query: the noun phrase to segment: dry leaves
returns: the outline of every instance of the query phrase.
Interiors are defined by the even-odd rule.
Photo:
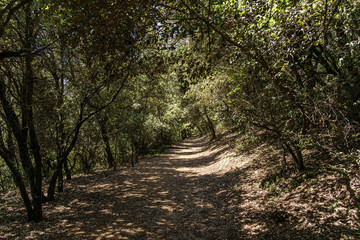
[[[57,196],[57,200],[44,206],[45,220],[39,223],[29,223],[23,218],[24,212],[12,211],[21,209],[21,200],[1,212],[8,215],[3,219],[0,228],[0,238],[13,239],[335,239],[346,238],[346,230],[355,236],[354,229],[360,225],[354,218],[349,218],[344,221],[333,215],[326,204],[327,199],[314,198],[314,193],[296,191],[276,198],[269,195],[267,191],[259,188],[259,183],[267,172],[259,157],[258,150],[246,155],[238,156],[232,153],[232,147],[228,144],[233,136],[227,136],[220,142],[209,144],[207,138],[194,139],[188,140],[171,148],[164,155],[144,160],[134,168],[125,168],[117,172],[107,171],[98,171],[93,174],[79,177],[66,184],[65,192]],[[2,204],[7,204],[3,199]]]

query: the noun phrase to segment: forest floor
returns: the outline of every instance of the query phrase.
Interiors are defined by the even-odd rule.
[[[143,159],[134,167],[124,167],[116,172],[108,170],[98,171],[94,173],[77,177],[65,184],[65,192],[57,195],[56,201],[44,205],[44,221],[37,223],[30,223],[26,221],[19,197],[14,193],[9,193],[1,199],[0,239],[173,239],[324,239],[360,239],[358,218],[355,208],[340,209],[347,200],[332,201],[335,195],[345,191],[342,184],[336,189],[339,178],[335,176],[317,176],[317,181],[310,185],[310,181],[300,184],[291,191],[274,195],[269,193],[269,188],[261,188],[260,183],[269,175],[268,164],[274,164],[274,155],[264,150],[264,145],[245,153],[235,154],[234,149],[240,136],[226,135],[219,141],[210,142],[206,137],[186,140],[169,148],[164,155]]]

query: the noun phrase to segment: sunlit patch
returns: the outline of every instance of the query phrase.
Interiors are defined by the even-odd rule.
[[[151,180],[149,181],[158,180],[160,179],[160,176],[149,176],[151,177],[143,178],[145,179],[141,181],[148,181]]]
[[[65,225],[68,223],[68,220],[66,219],[62,220],[61,219],[60,225],[64,226]]]
[[[48,222],[38,223],[22,223],[21,228],[11,227],[23,233],[19,239],[27,237],[34,239],[55,239],[63,237],[69,239],[248,239],[263,239],[273,233],[277,234],[278,229],[284,230],[286,224],[295,224],[286,230],[302,233],[314,233],[313,229],[329,222],[338,229],[348,226],[356,230],[359,221],[347,222],[343,219],[337,220],[341,214],[358,220],[356,209],[348,209],[336,201],[346,189],[336,185],[337,177],[328,177],[313,188],[320,187],[326,190],[320,195],[316,195],[316,189],[309,194],[303,194],[307,189],[301,184],[293,192],[276,199],[268,197],[265,190],[259,188],[259,180],[265,173],[259,162],[260,158],[257,151],[251,154],[237,156],[229,153],[223,145],[217,146],[193,147],[194,143],[189,141],[176,149],[171,149],[171,154],[142,161],[134,168],[125,168],[107,178],[100,174],[96,179],[92,174],[82,178],[78,183],[76,178],[72,182],[72,188],[63,193],[61,201],[44,205]],[[284,206],[283,211],[290,215],[279,224],[273,215],[279,211],[279,205]],[[16,235],[6,234],[7,238],[16,239]],[[247,237],[236,237],[237,233],[242,234]],[[308,215],[315,216],[312,220]],[[6,228],[0,225],[0,230]],[[193,148],[188,151],[184,148]],[[351,184],[360,184],[355,181]],[[329,183],[335,187],[329,187]]]
[[[218,160],[213,162],[213,163],[198,167],[189,167],[177,168],[176,170],[180,172],[186,172],[190,174],[193,176],[205,175],[214,174],[223,174],[227,172],[235,170],[236,168],[240,168],[253,161],[253,158],[252,158],[248,156],[235,156],[235,155],[231,153],[232,154],[225,154],[218,156]]]
[[[111,187],[113,186],[109,184],[100,184],[102,185],[97,185],[93,188],[98,189],[106,188]]]
[[[60,206],[55,207],[55,211],[62,212],[68,211],[72,208],[64,206],[60,205]]]
[[[134,227],[136,228],[126,229],[122,229],[121,232],[128,233],[126,234],[134,235],[141,232],[144,232],[144,229],[139,227]]]
[[[197,202],[197,206],[200,208],[202,208],[202,210],[207,209],[213,209],[214,207],[214,205],[210,203],[204,203],[203,201],[201,202]]]
[[[108,209],[103,209],[99,211],[102,213],[107,214],[112,214],[112,211]]]
[[[68,204],[72,205],[76,203],[79,202],[79,199],[75,199]]]
[[[266,224],[265,223],[261,223],[257,222],[255,223],[249,224],[245,224],[242,229],[244,230],[250,234],[255,234],[259,232],[265,231],[267,228]]]

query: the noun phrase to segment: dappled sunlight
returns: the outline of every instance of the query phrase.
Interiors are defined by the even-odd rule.
[[[38,223],[22,223],[24,227],[17,230],[27,239],[157,239],[278,239],[285,234],[293,236],[308,236],[308,239],[317,239],[321,236],[311,230],[313,222],[306,222],[308,218],[298,218],[290,211],[303,211],[309,207],[309,199],[301,199],[300,195],[288,195],[283,197],[289,201],[293,198],[300,198],[295,205],[289,204],[289,211],[269,207],[266,191],[259,188],[259,180],[265,175],[263,168],[258,167],[259,155],[255,152],[237,156],[229,150],[230,146],[226,143],[207,145],[206,138],[188,140],[169,149],[164,155],[143,160],[134,168],[123,168],[119,172],[107,171],[100,171],[93,174],[77,178],[67,184],[65,192],[59,195],[56,202],[45,204],[44,209],[46,221]],[[295,224],[301,224],[308,227],[303,228]],[[316,208],[327,207],[316,204]],[[338,228],[342,227],[339,221]],[[16,236],[9,233],[7,236]],[[285,228],[289,233],[284,233]]]
[[[223,174],[228,172],[244,166],[249,163],[257,157],[251,154],[244,155],[238,156],[233,152],[227,151],[229,146],[225,143],[223,146],[214,148],[215,147],[207,148],[205,146],[196,148],[191,155],[183,155],[182,152],[184,150],[179,151],[179,155],[175,154],[168,159],[174,161],[178,161],[182,162],[183,167],[176,165],[176,171],[182,172],[186,172],[192,176],[198,176],[212,174]],[[184,164],[184,161],[187,161],[189,164]]]
[[[234,220],[226,210],[224,203],[219,204],[208,198],[209,193],[213,193],[214,198],[219,198],[228,193],[215,187],[214,183],[221,180],[202,178],[202,174],[192,175],[180,166],[204,167],[215,159],[202,159],[208,154],[217,154],[211,150],[204,150],[205,142],[198,142],[199,146],[194,148],[189,147],[194,143],[190,142],[181,144],[192,150],[178,148],[168,150],[174,152],[142,162],[136,168],[124,169],[118,173],[99,173],[91,177],[91,185],[81,184],[88,180],[84,178],[76,179],[66,187],[68,192],[60,196],[59,202],[64,203],[55,207],[45,206],[48,218],[56,223],[46,229],[50,238],[57,239],[58,234],[64,234],[69,238],[74,238],[107,239],[192,239],[207,235],[206,227],[210,226],[217,239],[225,233],[222,232],[230,230],[225,226],[236,225]]]
[[[218,174],[223,174],[230,171],[235,170],[235,168],[243,167],[244,166],[253,160],[253,159],[248,156],[242,157],[230,155],[231,156],[222,156],[219,160],[212,163],[206,166],[196,167],[190,167],[178,168],[177,170],[181,172],[187,172],[199,175]]]

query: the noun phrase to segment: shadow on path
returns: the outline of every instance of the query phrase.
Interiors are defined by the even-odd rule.
[[[184,168],[201,168],[212,164],[230,147],[226,145],[212,149],[208,146],[208,138],[201,138],[187,140],[169,149],[164,155],[144,160],[134,168],[128,168],[116,173],[109,171],[102,171],[89,176],[79,177],[67,186],[66,192],[59,197],[57,201],[45,206],[46,220],[40,223],[32,224],[22,222],[14,236],[26,237],[30,239],[318,239],[323,235],[314,233],[311,229],[304,230],[291,229],[291,224],[287,219],[297,220],[275,210],[257,211],[247,209],[239,206],[247,200],[242,197],[246,193],[241,190],[234,191],[232,185],[236,182],[241,182],[241,175],[246,176],[246,168],[236,172],[230,171],[224,174],[197,174],[180,170]],[[286,225],[287,233],[279,231],[278,225]],[[269,217],[273,216],[273,223],[269,222]]]

